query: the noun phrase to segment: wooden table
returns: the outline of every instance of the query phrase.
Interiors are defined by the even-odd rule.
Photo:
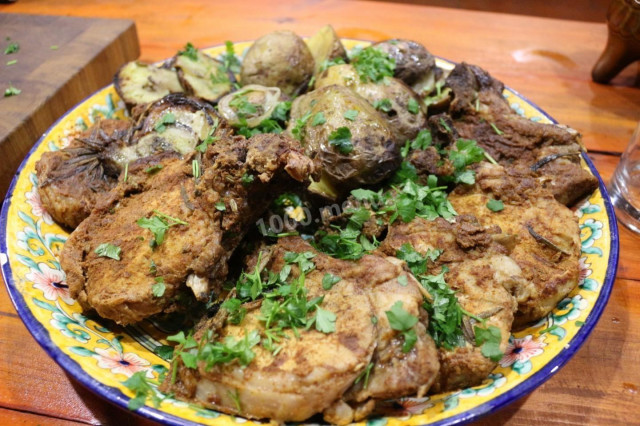
[[[464,60],[481,66],[543,108],[559,121],[579,130],[594,162],[605,180],[609,179],[640,116],[640,89],[632,86],[638,83],[638,68],[633,66],[605,87],[590,81],[590,71],[606,42],[606,25],[598,24],[377,2],[316,0],[269,3],[263,0],[209,2],[205,0],[161,0],[127,1],[21,0],[13,4],[0,6],[0,12],[36,13],[135,19],[139,33],[142,60],[158,60],[170,56],[189,40],[197,46],[208,46],[230,40],[250,40],[277,29],[290,29],[302,35],[309,35],[326,23],[331,23],[340,36],[376,40],[392,37],[412,38],[425,44],[432,53],[457,61]],[[480,423],[541,424],[640,424],[640,237],[621,227],[621,250],[619,270],[610,301],[591,337],[568,364],[536,391],[504,409],[483,419]],[[66,375],[41,349],[22,324],[4,291],[0,290],[0,416],[3,424],[100,424],[145,424],[149,423],[116,408],[93,395]]]

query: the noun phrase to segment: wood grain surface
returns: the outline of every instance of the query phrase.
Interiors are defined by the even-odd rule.
[[[218,44],[228,40],[250,40],[277,29],[290,29],[302,35],[310,35],[326,23],[332,23],[340,36],[376,40],[392,37],[412,38],[423,43],[435,54],[454,60],[478,64],[538,105],[559,121],[580,131],[596,166],[605,179],[609,179],[640,117],[640,92],[637,66],[628,67],[611,85],[603,86],[590,81],[590,71],[606,42],[606,25],[600,24],[379,2],[347,1],[295,1],[289,2],[184,0],[180,2],[160,0],[86,2],[69,0],[21,0],[13,4],[0,7],[0,12],[37,13],[134,19],[140,39],[142,60],[153,61],[170,56],[189,40],[200,47]],[[477,424],[618,424],[640,424],[640,237],[620,226],[621,248],[619,270],[610,301],[593,333],[576,355],[554,376],[534,392],[500,411],[481,419]],[[72,421],[93,424],[149,424],[92,395],[64,373],[38,346],[28,333],[13,309],[4,290],[0,290],[0,397],[0,417],[24,424]]]
[[[4,52],[6,46],[15,42],[19,44],[19,52],[3,55],[0,64],[0,92],[4,92],[10,84],[22,91],[20,95],[0,98],[0,173],[0,192],[5,192],[16,169],[23,157],[46,129],[65,112],[91,93],[111,82],[114,73],[122,63],[137,58],[140,52],[134,23],[130,20],[112,20],[79,18],[56,16],[0,14],[0,52]],[[16,64],[6,64],[15,59]]]

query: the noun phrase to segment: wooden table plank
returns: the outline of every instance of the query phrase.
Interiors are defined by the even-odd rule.
[[[10,84],[22,91],[19,95],[0,98],[0,159],[0,194],[4,194],[21,160],[46,129],[65,112],[88,95],[110,82],[114,73],[122,64],[134,59],[139,55],[135,24],[129,20],[113,20],[34,15],[0,14],[0,31],[2,51],[9,42],[18,42],[19,51],[10,55],[3,55],[0,64],[0,90],[2,94]],[[10,60],[18,60],[13,66],[5,63]],[[52,45],[58,46],[55,50],[50,49]]]
[[[83,425],[83,423],[61,419],[36,415],[28,413],[0,408],[0,417],[2,420],[3,424],[15,426],[22,425],[36,425],[59,426],[76,426]]]

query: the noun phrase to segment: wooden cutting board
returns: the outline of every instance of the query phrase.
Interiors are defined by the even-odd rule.
[[[16,14],[0,14],[0,196],[3,197],[19,164],[32,146],[49,126],[69,109],[95,91],[111,82],[115,72],[123,63],[136,59],[140,52],[135,23],[130,20],[92,19],[55,16]],[[5,90],[10,84],[22,91],[18,96],[3,97]],[[4,54],[6,47],[13,42],[19,43],[18,53]],[[16,64],[6,65],[9,61],[17,60]]]

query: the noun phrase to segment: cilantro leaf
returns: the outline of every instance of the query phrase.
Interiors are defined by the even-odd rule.
[[[504,208],[504,203],[500,200],[491,199],[487,202],[486,206],[488,209],[494,212],[498,212],[503,210]]]
[[[398,277],[397,280],[400,285],[406,287],[408,284],[408,279],[407,275],[402,275]]]
[[[161,164],[155,164],[157,165],[153,165],[144,170],[144,172],[149,174],[153,174],[163,168],[163,165]]]
[[[412,97],[412,98],[409,99],[408,103],[407,108],[410,113],[415,115],[416,113],[417,115],[420,110],[420,107],[418,101],[416,101],[416,99]]]
[[[310,118],[312,113],[309,110],[303,117],[296,119],[296,123],[294,127],[291,131],[292,135],[299,141],[302,141],[302,131],[307,122]]]
[[[106,257],[117,260],[121,260],[120,258],[121,248],[113,244],[109,243],[102,243],[94,251],[98,256],[102,257]]]
[[[257,106],[249,101],[247,95],[240,95],[235,97],[229,102],[229,106],[233,108],[238,118],[242,119],[257,114],[258,110]]]
[[[373,105],[376,110],[382,111],[386,113],[390,112],[392,108],[392,104],[389,98],[384,98],[383,99],[375,101]]]
[[[428,250],[424,256],[416,251],[411,244],[405,242],[396,253],[397,258],[405,261],[409,267],[410,271],[416,276],[418,276],[425,273],[427,269],[427,263],[429,260],[433,262],[439,257],[443,250]]]
[[[235,54],[234,46],[232,42],[227,40],[225,43],[225,52],[222,56],[222,60],[225,70],[229,71],[235,74],[239,74],[241,67],[241,62]]]
[[[155,277],[154,279],[156,283],[152,285],[152,292],[153,296],[158,298],[163,296],[165,292],[166,288],[165,282],[163,277]]]
[[[385,311],[388,320],[391,328],[395,330],[403,333],[404,339],[405,341],[402,348],[403,353],[409,352],[415,344],[417,340],[417,336],[415,331],[413,328],[418,321],[417,317],[411,314],[402,307],[402,301],[399,300],[395,302],[390,311]]]
[[[341,280],[341,278],[337,276],[333,275],[329,273],[326,273],[323,277],[322,282],[322,286],[324,290],[329,290],[337,283]]]
[[[320,73],[332,66],[343,64],[345,64],[345,60],[341,57],[337,57],[337,58],[325,60],[321,65],[319,70],[318,73]]]
[[[184,50],[179,50],[178,55],[187,57],[193,61],[197,61],[198,59],[198,51],[191,42],[187,42],[186,46],[185,44]]]
[[[326,123],[326,120],[324,116],[323,112],[319,112],[314,115],[311,125],[315,127],[316,126],[321,125]]]
[[[129,400],[128,405],[129,410],[135,411],[145,405],[147,399],[150,397],[155,407],[158,407],[162,399],[158,396],[156,388],[152,385],[146,377],[146,371],[138,371],[122,383],[122,384],[135,393],[135,396]]]
[[[4,90],[4,97],[16,96],[20,94],[22,91],[22,90],[15,87],[10,83],[8,88]]]
[[[173,346],[163,345],[158,345],[160,346],[156,346],[153,350],[154,354],[155,354],[161,358],[168,361],[172,359],[173,355],[174,348]]]
[[[346,119],[350,121],[355,121],[359,113],[359,111],[355,110],[347,110],[343,115],[345,119]]]
[[[163,133],[166,129],[166,125],[169,124],[174,124],[176,121],[175,115],[172,113],[165,113],[157,123],[155,124],[154,129],[159,133]]]
[[[359,75],[362,82],[366,82],[370,81],[375,83],[379,82],[385,77],[393,77],[396,65],[395,59],[378,49],[372,46],[371,46],[361,50],[358,54],[353,57],[352,63]]]
[[[20,47],[18,43],[16,42],[12,42],[5,48],[4,53],[6,55],[15,53],[19,51]]]
[[[221,307],[227,310],[229,314],[228,319],[229,322],[236,325],[240,324],[246,315],[247,311],[242,305],[242,300],[235,298],[231,298],[226,300],[222,303]]]
[[[246,186],[247,185],[251,183],[255,180],[255,176],[254,176],[251,174],[245,172],[242,176],[241,179],[242,184]]]
[[[329,144],[336,147],[340,153],[345,154],[349,154],[353,149],[353,145],[351,140],[352,136],[350,129],[347,127],[339,127],[330,134],[328,140]]]
[[[188,226],[188,223],[176,218],[175,218],[154,210],[154,215],[149,218],[142,217],[135,222],[141,227],[150,230],[154,236],[154,244],[157,246],[163,243],[166,232],[171,226],[182,225]]]
[[[479,162],[484,159],[484,150],[477,145],[476,141],[465,139],[458,139],[456,142],[456,150],[450,150],[448,154],[451,161],[455,169],[460,170],[471,164]]]
[[[326,334],[335,332],[336,328],[335,329],[336,315],[332,311],[325,310],[318,306],[316,310],[315,320],[316,330]]]
[[[494,326],[490,326],[485,329],[474,325],[475,340],[476,346],[482,346],[481,351],[483,356],[497,363],[502,357],[504,353],[500,350],[501,334],[500,329]]]
[[[224,211],[226,210],[226,206],[224,202],[222,201],[218,201],[220,202],[216,202],[214,206],[215,206],[216,210],[220,211]]]

